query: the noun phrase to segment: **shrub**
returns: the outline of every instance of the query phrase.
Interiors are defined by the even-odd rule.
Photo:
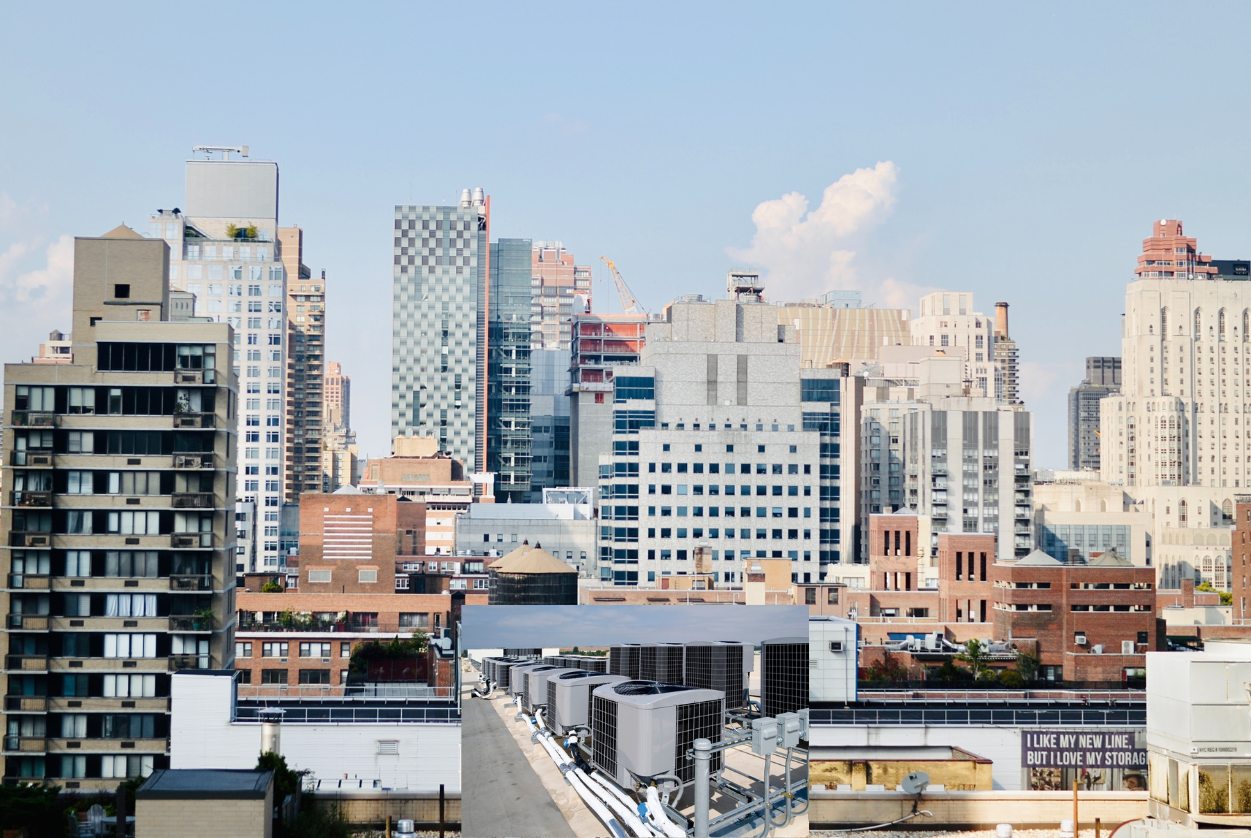
[[[1020,688],[1024,686],[1024,680],[1020,673],[1014,670],[1005,669],[999,672],[997,678],[1000,685],[1010,688]]]

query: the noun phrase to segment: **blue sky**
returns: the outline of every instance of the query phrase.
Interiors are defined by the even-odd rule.
[[[184,163],[193,144],[249,144],[254,157],[279,161],[282,180],[281,222],[305,228],[306,263],[329,276],[329,353],[353,378],[353,420],[366,452],[388,451],[392,206],[453,201],[463,187],[483,186],[493,197],[493,235],[562,240],[583,264],[595,264],[599,302],[618,309],[598,256],[613,258],[643,304],[655,310],[679,293],[723,294],[726,268],[751,259],[767,270],[773,299],[834,287],[861,288],[868,302],[911,306],[924,288],[972,291],[981,310],[1009,301],[1027,405],[1036,412],[1037,464],[1064,464],[1066,391],[1081,379],[1085,355],[1117,354],[1125,284],[1154,218],[1181,217],[1204,251],[1222,259],[1251,257],[1250,3],[1135,3],[587,4],[261,4],[217,9],[185,4],[8,4],[0,44],[0,360],[27,358],[51,328],[68,328],[71,236],[99,234],[124,221],[144,230],[150,211],[182,202]]]
[[[465,649],[574,646],[597,647],[620,643],[677,642],[727,640],[757,643],[763,640],[785,637],[808,637],[808,609],[804,606],[747,606],[691,603],[679,607],[646,605],[571,606],[465,606],[462,616]]]

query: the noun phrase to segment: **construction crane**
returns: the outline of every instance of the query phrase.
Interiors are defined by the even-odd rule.
[[[613,261],[601,255],[601,259],[607,264],[614,279],[617,291],[621,300],[624,312],[628,314],[639,314],[639,309],[638,302],[626,284],[616,267]]]

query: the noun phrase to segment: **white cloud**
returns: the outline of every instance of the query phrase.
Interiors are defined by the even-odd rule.
[[[911,309],[920,294],[930,290],[891,278],[869,282],[860,277],[854,263],[856,252],[852,246],[856,237],[881,221],[895,205],[899,176],[898,167],[891,161],[881,161],[871,168],[862,168],[839,179],[824,189],[820,205],[810,211],[807,197],[795,191],[758,205],[752,215],[756,228],[750,248],[727,250],[734,259],[767,269],[766,288],[769,299],[789,301],[815,297],[830,290],[862,290],[866,302]]]
[[[50,243],[39,231],[44,210],[20,205],[6,194],[0,193],[0,360],[14,362],[29,358],[37,352],[38,343],[46,339],[48,332],[55,328],[68,332],[71,307],[74,245],[72,235],[62,235]]]

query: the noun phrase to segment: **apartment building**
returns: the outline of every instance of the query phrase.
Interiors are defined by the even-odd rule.
[[[1127,286],[1122,342],[1123,383],[1121,392],[1101,401],[1102,479],[1127,486],[1192,485],[1241,489],[1251,476],[1251,431],[1246,424],[1247,387],[1251,376],[1251,281],[1218,273],[1210,257],[1198,251],[1196,238],[1184,236],[1182,221],[1168,219],[1154,222],[1152,238],[1145,239],[1132,282]]]
[[[439,449],[478,472],[486,471],[487,439],[487,356],[488,336],[489,244],[490,200],[480,189],[464,191],[456,206],[395,206],[394,230],[391,437],[433,437]]]
[[[1018,405],[1022,403],[1019,396],[1019,361],[1017,343],[1010,337],[1008,312],[1009,304],[1005,302],[996,302],[996,317],[994,330],[995,396],[996,400],[1007,404]]]
[[[910,326],[913,345],[936,347],[945,354],[962,358],[964,362],[964,378],[972,395],[994,399],[996,395],[995,386],[994,326],[991,318],[975,310],[972,294],[963,292],[935,292],[922,297],[920,301],[920,315],[912,319]]]
[[[427,436],[395,439],[396,456],[369,460],[363,465],[359,489],[367,494],[390,495],[419,504],[426,512],[420,536],[420,547],[414,554],[451,555],[454,549],[456,518],[475,502],[474,483],[465,480],[462,465],[436,449],[436,440]],[[478,499],[484,501],[492,500],[488,483],[485,494]]]
[[[287,278],[286,320],[288,357],[287,372],[284,502],[296,502],[303,492],[323,492],[322,451],[326,433],[331,427],[325,417],[324,385],[325,377],[326,304],[327,294],[325,271],[317,279],[303,262],[303,232],[298,226],[278,230],[281,253]],[[271,539],[276,526],[271,522],[266,528]]]
[[[574,316],[590,312],[592,297],[592,272],[590,266],[578,266],[574,256],[558,241],[535,241],[532,250],[531,347],[532,351],[551,350],[569,350],[572,338],[572,325]]]
[[[277,526],[287,472],[287,321],[285,311],[290,254],[285,256],[278,236],[279,168],[275,162],[228,159],[232,150],[222,150],[224,159],[199,159],[186,162],[185,210],[159,210],[149,218],[148,237],[163,240],[170,246],[169,282],[174,290],[194,295],[195,315],[229,325],[233,329],[235,374],[241,383],[238,438],[240,445],[236,498],[256,503],[260,526],[256,569],[278,569],[280,559]]]
[[[860,386],[843,368],[801,370],[799,340],[793,326],[778,325],[776,308],[761,303],[762,286],[756,274],[730,272],[727,299],[714,302],[687,296],[667,306],[662,320],[648,324],[638,367],[616,372],[611,393],[612,435],[599,457],[600,520],[598,577],[613,584],[659,587],[664,576],[692,575],[696,549],[708,549],[715,580],[722,583],[740,582],[748,558],[788,558],[796,580],[816,581],[856,555],[856,485],[842,478],[856,473],[856,436],[843,434],[844,419],[853,420],[859,408]]]
[[[5,572],[6,627],[4,776],[6,783],[46,782],[77,790],[114,789],[121,780],[168,766],[170,673],[184,669],[218,669],[231,666],[234,652],[235,514],[240,396],[234,361],[234,328],[227,322],[169,320],[171,247],[121,226],[101,237],[75,239],[72,361],[58,364],[9,364],[4,372],[3,450],[10,453],[0,472],[0,560]],[[182,248],[181,232],[171,240]]]
[[[1100,471],[1100,406],[1102,399],[1119,392],[1121,385],[1121,359],[1117,357],[1087,357],[1086,362],[1086,376],[1080,385],[1070,390],[1068,405],[1068,444],[1070,469]]]

